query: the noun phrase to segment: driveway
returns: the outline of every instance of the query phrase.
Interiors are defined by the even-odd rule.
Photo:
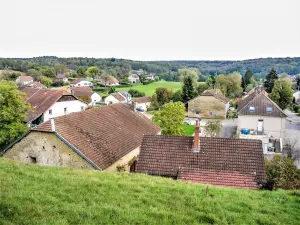
[[[222,129],[219,135],[218,136],[218,137],[227,138],[232,138],[237,127],[237,118],[233,119],[228,119],[222,120]]]

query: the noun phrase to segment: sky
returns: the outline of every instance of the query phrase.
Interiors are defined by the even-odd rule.
[[[137,60],[238,60],[271,57],[300,57],[300,0],[167,0],[0,0],[0,57],[30,57],[45,56],[72,57],[119,58]]]

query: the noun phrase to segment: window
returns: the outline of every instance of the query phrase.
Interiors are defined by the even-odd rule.
[[[255,111],[255,107],[254,106],[250,106],[249,109],[250,112],[254,112]]]
[[[213,112],[209,112],[209,115],[212,116],[213,114]]]
[[[113,102],[111,101],[109,101],[109,104],[113,104]]]
[[[271,107],[267,107],[266,110],[268,112],[272,112],[272,108]]]
[[[64,108],[64,113],[66,116],[67,112],[67,108]]]
[[[52,109],[49,110],[49,115],[52,115]]]
[[[258,122],[257,131],[259,132],[263,132],[263,119],[259,119]]]
[[[81,106],[81,111],[85,110],[84,109],[84,106]]]

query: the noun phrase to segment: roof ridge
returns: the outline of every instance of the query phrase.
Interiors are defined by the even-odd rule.
[[[260,94],[256,92],[251,93],[256,95],[255,96],[253,99],[252,99],[246,104],[241,108],[238,110],[240,111],[244,109],[244,108],[250,104],[250,102],[251,102],[256,98],[258,98],[256,97]],[[247,96],[244,100],[245,100],[249,97],[250,97],[251,94]]]

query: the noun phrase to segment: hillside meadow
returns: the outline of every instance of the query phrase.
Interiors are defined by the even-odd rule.
[[[300,191],[262,191],[233,189],[186,183],[170,179],[139,174],[113,173],[44,166],[22,164],[0,158],[0,224],[123,224],[240,224],[299,224],[300,218]]]

